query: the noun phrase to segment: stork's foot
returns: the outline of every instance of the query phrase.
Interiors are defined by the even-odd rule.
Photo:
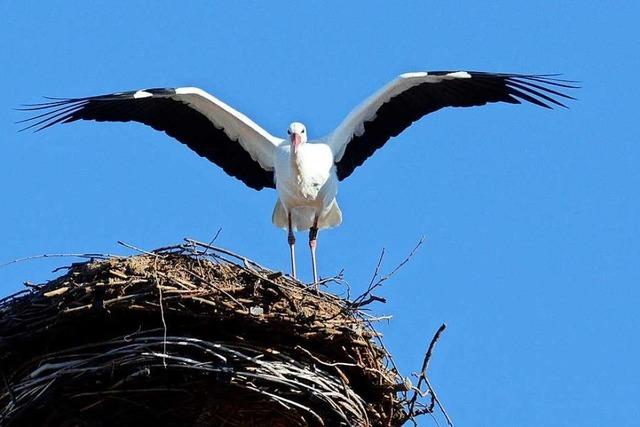
[[[312,283],[310,283],[306,285],[306,288],[310,291],[317,295],[320,295],[320,285],[319,281],[315,281]]]

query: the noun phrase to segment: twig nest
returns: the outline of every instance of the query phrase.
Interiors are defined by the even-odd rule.
[[[257,425],[280,426],[317,425],[338,426],[399,425],[408,419],[398,392],[406,387],[400,375],[388,365],[389,355],[375,340],[376,334],[365,316],[345,300],[325,292],[320,292],[240,257],[235,262],[231,253],[186,246],[179,246],[133,257],[100,259],[73,265],[66,275],[0,302],[0,426],[172,426]]]

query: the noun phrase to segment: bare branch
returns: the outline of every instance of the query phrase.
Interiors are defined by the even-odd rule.
[[[410,418],[425,414],[429,414],[433,415],[434,404],[436,404],[444,416],[449,426],[454,426],[444,407],[438,398],[428,378],[427,373],[428,368],[434,349],[447,325],[443,323],[437,330],[432,339],[425,354],[421,368],[416,386],[412,388],[413,394],[407,404],[408,408],[408,414]],[[418,397],[425,397],[431,395],[431,404],[421,409],[416,409],[417,401]],[[421,389],[423,382],[427,387],[427,391],[423,392]]]
[[[392,277],[410,261],[424,242],[425,238],[423,235],[407,256],[389,273],[380,277],[381,266],[386,253],[385,249],[382,250],[378,260],[371,280],[365,292],[352,301],[351,306],[353,308],[360,308],[375,301],[382,302],[387,302],[384,298],[376,296],[372,294],[374,290],[380,287],[388,280]]]
[[[124,258],[119,255],[108,254],[94,253],[66,253],[64,254],[43,254],[25,257],[12,260],[2,264],[0,264],[0,268],[13,264],[37,259],[50,258],[59,258],[72,257],[88,259],[96,259],[119,258]]]
[[[156,253],[147,251],[119,240],[117,242],[118,244],[127,248],[132,249],[143,254],[149,255],[157,257],[159,255]]]

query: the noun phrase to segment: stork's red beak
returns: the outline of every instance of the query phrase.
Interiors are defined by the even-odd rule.
[[[302,141],[301,136],[300,134],[294,132],[290,135],[291,143],[293,148],[294,154],[297,154]]]

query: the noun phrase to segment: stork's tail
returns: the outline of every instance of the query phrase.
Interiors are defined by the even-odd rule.
[[[308,207],[294,208],[292,214],[292,224],[295,231],[304,231],[309,229],[313,226],[314,210]],[[334,227],[340,225],[342,221],[342,213],[335,199],[330,206],[321,213],[318,223],[318,229]],[[288,215],[286,210],[282,203],[278,200],[274,208],[272,216],[272,221],[275,226],[279,228],[287,229],[288,225]]]
[[[279,228],[287,229],[288,223],[287,213],[283,205],[280,200],[277,200],[273,211],[272,217],[272,221],[275,226]]]
[[[341,224],[342,220],[342,213],[340,209],[336,200],[334,199],[328,210],[320,217],[318,224],[318,228],[329,228],[337,226]]]

